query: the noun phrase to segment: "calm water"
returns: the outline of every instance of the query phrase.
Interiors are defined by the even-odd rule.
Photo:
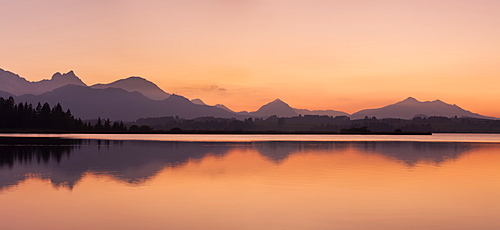
[[[37,135],[3,135],[0,140],[0,229],[399,229],[500,229],[500,135],[447,135],[443,134],[430,136],[267,136],[203,135],[180,136],[164,135],[57,135],[64,138],[48,138]]]
[[[251,142],[274,141],[351,141],[397,141],[406,142],[410,141],[419,142],[479,142],[500,143],[500,134],[444,134],[422,135],[212,135],[214,134],[206,135],[202,134],[196,135],[164,134],[74,134],[0,134],[0,137],[52,137],[78,139],[123,140],[137,140],[160,141],[204,142]]]

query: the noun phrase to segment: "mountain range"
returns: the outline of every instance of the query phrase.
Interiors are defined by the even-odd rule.
[[[64,73],[56,73],[49,79],[36,82],[31,82],[11,72],[0,69],[0,97],[6,98],[10,96],[14,97],[17,102],[28,102],[35,105],[39,102],[47,102],[52,105],[60,103],[66,108],[70,109],[75,116],[84,119],[94,119],[98,117],[107,118],[114,120],[133,121],[140,118],[151,117],[177,116],[188,119],[207,116],[242,119],[252,117],[258,117],[263,118],[275,115],[279,117],[290,117],[302,115],[348,116],[352,119],[362,119],[366,117],[411,119],[416,116],[424,117],[428,116],[465,117],[495,119],[465,110],[456,105],[447,104],[439,100],[421,102],[411,97],[397,103],[380,108],[362,110],[351,115],[344,112],[332,110],[310,110],[293,108],[282,100],[278,99],[264,105],[255,112],[236,112],[219,103],[213,106],[208,105],[200,99],[190,100],[182,96],[169,94],[152,82],[140,77],[131,77],[106,84],[87,85],[71,71]]]
[[[485,116],[465,110],[456,105],[447,104],[439,100],[422,102],[412,97],[408,97],[407,99],[381,108],[373,109],[368,109],[362,110],[351,115],[351,119],[360,119],[366,117],[389,118],[411,119],[416,116],[421,117],[437,116],[450,117],[455,117],[453,116],[462,117],[478,118],[489,119],[496,119],[494,118]]]
[[[37,95],[43,93],[48,92],[63,86],[70,84],[84,86],[86,86],[72,71],[62,74],[58,72],[54,74],[50,80],[47,79],[36,82],[30,82],[16,74],[4,70],[0,68],[0,90],[18,96],[26,94],[32,94]]]
[[[60,103],[66,108],[69,108],[74,115],[83,119],[94,119],[97,117],[108,118],[112,120],[134,121],[139,118],[148,117],[175,116],[190,119],[202,116],[209,116],[227,118],[243,118],[242,116],[234,114],[213,106],[197,105],[191,102],[187,98],[177,95],[171,95],[167,98],[163,100],[153,100],[136,91],[132,92],[117,88],[94,89],[90,87],[71,85],[67,85],[54,90],[38,95],[31,94],[19,96],[14,100],[35,104],[39,102],[48,102],[51,106]]]

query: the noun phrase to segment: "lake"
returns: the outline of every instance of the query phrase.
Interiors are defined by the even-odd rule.
[[[0,134],[0,229],[399,229],[500,229],[500,134],[437,134],[430,136],[311,135],[149,135],[79,134]]]

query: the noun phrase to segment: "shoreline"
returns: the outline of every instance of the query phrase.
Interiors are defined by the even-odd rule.
[[[136,131],[138,132],[130,131],[125,132],[115,131],[117,132],[109,131],[102,132],[98,131],[64,131],[42,130],[0,130],[0,133],[9,134],[17,134],[15,133],[24,134],[178,134],[182,135],[189,134],[197,134],[208,135],[212,134],[217,135],[432,135],[432,132],[326,132],[304,131],[141,131]]]

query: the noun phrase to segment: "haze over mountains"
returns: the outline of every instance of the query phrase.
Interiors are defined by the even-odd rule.
[[[310,110],[293,108],[278,98],[253,112],[235,112],[220,103],[212,106],[206,104],[200,99],[190,100],[179,95],[172,95],[166,92],[152,82],[140,77],[131,77],[106,84],[99,84],[88,86],[71,71],[63,74],[55,73],[50,80],[44,80],[36,82],[31,82],[11,72],[0,69],[0,97],[6,98],[12,95],[17,102],[28,102],[35,105],[39,102],[47,102],[52,105],[59,103],[66,109],[70,109],[75,116],[84,119],[94,119],[98,117],[107,118],[114,120],[133,121],[140,118],[153,117],[176,116],[187,119],[210,116],[224,118],[230,118],[243,119],[251,117],[259,117],[263,118],[275,115],[279,117],[289,117],[305,115],[349,116],[353,119],[362,119],[366,117],[411,119],[416,116],[426,116],[465,117],[495,119],[465,110],[455,105],[450,105],[439,100],[428,102],[421,102],[411,97],[397,103],[380,108],[362,110],[351,115],[344,112],[332,110]]]

